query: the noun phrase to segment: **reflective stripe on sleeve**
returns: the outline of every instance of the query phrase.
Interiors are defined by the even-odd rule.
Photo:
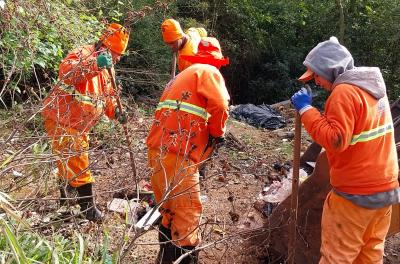
[[[208,116],[207,112],[205,109],[189,103],[173,100],[164,100],[166,101],[159,102],[159,103],[156,110],[165,109],[171,109],[176,110],[179,106],[179,110],[198,116],[204,119],[205,120],[207,120]]]
[[[68,85],[62,84],[58,87],[58,88],[67,93],[71,95],[73,98],[81,103],[89,105],[96,108],[103,108],[105,104],[104,103],[102,100],[98,99],[85,95],[82,94],[77,91],[72,87]]]
[[[360,142],[366,142],[377,138],[383,136],[388,133],[393,132],[393,125],[391,122],[390,124],[386,124],[375,128],[368,131],[365,131],[359,134],[353,136],[351,141],[350,145],[353,145]]]

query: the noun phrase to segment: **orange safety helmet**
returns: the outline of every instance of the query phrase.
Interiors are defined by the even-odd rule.
[[[197,54],[193,55],[183,55],[179,57],[192,63],[196,63],[209,64],[214,66],[218,68],[225,65],[229,64],[229,58],[225,58],[222,54],[220,45],[217,39],[212,37],[205,37],[200,40]]]
[[[129,39],[129,34],[126,28],[119,24],[115,23],[111,23],[108,27],[107,29],[100,38],[100,43],[105,46],[113,52],[118,53],[116,54],[122,55],[125,51],[127,47]]]
[[[163,39],[165,43],[170,43],[182,38],[184,34],[184,33],[178,21],[177,21],[173,19],[167,19],[162,23],[161,28]]]

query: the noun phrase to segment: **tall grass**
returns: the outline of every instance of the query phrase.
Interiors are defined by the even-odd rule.
[[[9,201],[10,197],[0,191],[0,207],[4,213],[0,213],[0,263],[21,264],[47,263],[58,264],[104,263],[113,263],[109,254],[107,246],[103,246],[98,250],[94,250],[101,254],[97,257],[89,250],[82,235],[76,232],[72,237],[68,239],[59,234],[48,238],[44,237],[33,231],[21,231],[21,225],[26,230],[25,225],[19,217]],[[105,239],[105,245],[107,245],[108,237],[106,234]]]

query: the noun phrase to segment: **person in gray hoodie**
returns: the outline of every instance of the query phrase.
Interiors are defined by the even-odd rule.
[[[400,202],[400,192],[398,178],[398,162],[394,138],[393,125],[385,83],[378,67],[355,67],[352,55],[334,36],[328,40],[320,43],[309,52],[303,64],[307,67],[307,71],[298,79],[304,83],[312,80],[330,93],[325,105],[325,110],[323,114],[313,107],[311,91],[303,88],[291,97],[292,103],[301,116],[302,123],[314,141],[324,147],[330,166],[330,181],[333,188],[325,200],[321,224],[321,256],[320,263],[382,263],[385,237],[390,225],[392,205]]]

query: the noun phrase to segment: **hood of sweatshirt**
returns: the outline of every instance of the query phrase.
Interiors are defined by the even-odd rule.
[[[336,37],[332,37],[327,41],[321,42],[309,52],[305,59],[303,63],[306,67],[310,68],[314,73],[333,83],[338,76],[346,71],[354,68],[354,61],[352,56],[348,50],[342,45],[341,45]]]
[[[346,71],[342,74],[337,77],[333,84],[333,88],[338,85],[344,83],[354,85],[364,90],[370,94],[377,99],[380,99],[386,96],[386,86],[383,77],[379,68],[377,67],[356,67],[356,68]]]

